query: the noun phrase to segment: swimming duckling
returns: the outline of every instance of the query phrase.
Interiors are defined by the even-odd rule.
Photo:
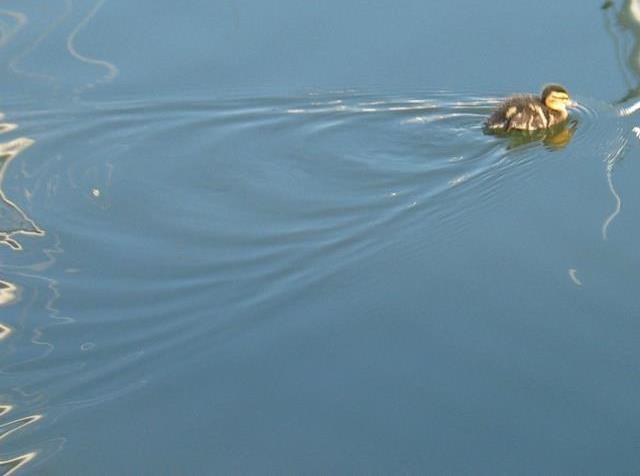
[[[505,131],[514,130],[526,130],[530,131],[543,129],[547,129],[566,120],[568,116],[567,108],[575,105],[565,88],[559,85],[550,85],[544,88],[540,97],[532,95],[524,95],[514,96],[506,100],[494,111],[485,124],[488,129]]]

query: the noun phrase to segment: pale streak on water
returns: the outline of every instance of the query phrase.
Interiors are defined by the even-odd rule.
[[[6,24],[2,23],[0,27],[0,47],[4,47],[20,30],[24,28],[28,21],[27,16],[22,12],[0,9],[0,14],[10,18],[15,24],[7,26]]]
[[[615,207],[611,214],[604,220],[602,227],[602,235],[603,241],[607,239],[608,230],[609,226],[621,211],[622,204],[622,200],[614,186],[613,179],[613,172],[616,161],[620,158],[626,144],[626,139],[619,147],[618,149],[607,156],[606,163],[606,176],[609,189],[615,201]]]
[[[72,30],[67,39],[66,45],[69,52],[73,57],[79,61],[93,66],[97,66],[106,70],[105,74],[97,80],[89,83],[80,88],[76,89],[76,94],[80,94],[84,90],[92,88],[101,83],[107,83],[113,81],[119,73],[118,68],[112,63],[106,60],[93,58],[78,52],[75,45],[76,37],[86,26],[98,12],[107,0],[98,0],[77,26]],[[72,2],[69,7],[72,8]]]
[[[29,235],[42,236],[44,233],[14,202],[7,198],[2,189],[2,185],[6,171],[9,165],[17,156],[34,143],[32,139],[21,137],[4,143],[0,143],[0,203],[3,207],[3,230],[0,230],[0,244],[5,244],[16,250],[20,250],[23,248],[16,239],[16,235]],[[8,131],[12,130],[16,127],[4,127]]]
[[[622,199],[615,188],[613,180],[613,172],[617,161],[622,157],[628,141],[625,135],[621,135],[619,144],[613,148],[613,150],[607,154],[606,161],[606,176],[609,189],[614,198],[615,204],[614,210],[604,220],[601,231],[603,240],[607,240],[609,227],[620,212],[622,207]],[[640,101],[636,101],[631,105],[619,108],[618,113],[621,117],[631,116],[640,109]],[[640,138],[640,127],[634,126],[631,130],[639,140]]]
[[[570,268],[568,271],[570,279],[577,285],[575,286],[581,286],[583,285],[577,275],[577,270],[573,268]]]
[[[72,11],[72,0],[64,0],[64,8],[61,14],[55,17],[43,31],[38,35],[36,39],[17,55],[13,57],[9,63],[9,69],[17,74],[28,78],[41,79],[51,82],[54,82],[58,79],[53,75],[29,71],[24,69],[19,66],[22,60],[26,58],[46,39],[57,29],[62,25]]]

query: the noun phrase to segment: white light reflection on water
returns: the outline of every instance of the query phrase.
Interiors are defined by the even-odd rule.
[[[13,433],[23,428],[36,422],[42,418],[42,414],[36,414],[5,422],[1,422],[15,410],[14,405],[0,405],[0,440],[4,439]],[[0,458],[0,470],[4,471],[2,476],[7,476],[13,474],[36,457],[36,452],[32,451],[17,456],[13,456],[5,459]]]
[[[4,143],[0,143],[0,243],[7,245],[16,250],[21,250],[22,246],[17,240],[17,235],[21,235],[44,236],[44,231],[38,227],[32,219],[28,217],[24,211],[14,202],[7,197],[3,191],[2,184],[8,167],[12,160],[35,142],[32,139],[21,137]]]
[[[17,156],[34,143],[32,139],[21,137],[0,144],[0,242],[17,251],[24,249],[17,239],[17,235],[44,236],[44,231],[13,201],[6,196],[3,188],[3,184],[9,165]],[[0,422],[0,441],[21,429],[36,422],[42,418],[42,414],[35,414],[17,418],[4,423]],[[14,473],[35,458],[37,451],[29,451],[22,454],[4,459],[0,458],[0,468],[6,476]],[[16,285],[6,280],[0,280],[0,307],[10,306],[16,303],[18,299],[18,289]],[[4,341],[2,345],[8,345],[7,339],[11,337],[13,330],[8,324],[0,322],[0,341]],[[2,123],[0,127],[0,133],[5,133],[18,129],[16,124]],[[0,405],[0,418],[9,415],[11,411],[15,409],[13,405]]]
[[[0,17],[4,17],[9,19],[9,22],[0,21],[0,47],[4,47],[21,29],[23,29],[27,22],[27,16],[21,12],[2,9],[0,12]]]
[[[17,295],[18,289],[14,284],[7,281],[0,280],[0,307],[9,305],[13,303],[17,300]]]
[[[76,37],[86,26],[93,18],[104,4],[106,0],[98,0],[86,15],[69,34],[66,44],[68,52],[77,60],[86,64],[99,67],[106,70],[102,77],[94,81],[88,83],[81,87],[76,89],[76,94],[79,94],[85,90],[93,88],[101,83],[111,82],[118,75],[119,71],[117,67],[112,63],[106,60],[97,59],[78,52],[76,45]]]

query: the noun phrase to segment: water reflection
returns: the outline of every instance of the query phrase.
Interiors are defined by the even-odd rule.
[[[111,82],[119,73],[118,68],[112,63],[103,59],[98,59],[84,52],[79,51],[77,44],[77,38],[94,18],[107,0],[96,0],[86,13],[81,10],[85,7],[76,0],[64,0],[51,19],[47,18],[44,22],[44,26],[34,39],[12,56],[8,63],[9,70],[25,79],[42,81],[46,81],[58,89],[62,82],[68,79],[54,73],[49,73],[39,70],[33,71],[25,65],[31,55],[35,53],[46,40],[51,40],[57,31],[74,15],[79,14],[79,19],[66,34],[65,45],[68,54],[76,60],[95,69],[100,69],[105,71],[95,79],[85,81],[72,90],[76,96],[85,91],[93,88],[100,84]],[[34,15],[19,11],[0,9],[0,49],[13,42],[14,37],[27,26],[40,21],[39,14]],[[41,66],[42,62],[35,61]],[[37,32],[37,28],[30,28]]]
[[[30,435],[22,445],[23,432],[43,431],[49,422],[57,420],[52,414],[96,404],[121,395],[140,385],[116,385],[116,390],[95,384],[91,386],[92,396],[84,399],[81,393],[70,391],[75,400],[64,400],[64,410],[51,403],[59,386],[57,395],[79,384],[71,379],[58,379],[61,372],[77,372],[81,369],[92,368],[86,375],[94,379],[100,374],[95,367],[97,361],[91,351],[97,346],[84,335],[78,346],[84,355],[76,359],[78,350],[58,347],[55,339],[50,337],[52,327],[75,321],[55,307],[61,296],[59,281],[43,271],[55,269],[62,250],[59,237],[53,232],[33,248],[33,253],[14,253],[30,247],[26,237],[43,237],[46,233],[30,216],[27,206],[38,200],[38,186],[31,191],[9,187],[17,163],[11,168],[13,160],[35,143],[30,137],[17,137],[14,132],[19,126],[4,121],[4,117],[0,112],[0,133],[12,140],[0,140],[0,243],[6,246],[0,252],[13,255],[0,265],[0,307],[4,312],[0,317],[0,372],[4,384],[0,392],[0,443],[12,443],[0,452],[0,475],[15,474],[40,464],[63,446],[64,438],[48,439],[36,444]],[[43,80],[59,94],[64,93],[63,86],[70,85],[76,103],[81,93],[113,80],[118,74],[118,68],[108,61],[97,58],[83,43],[91,23],[107,0],[61,0],[53,6],[49,17],[40,9],[25,13],[0,10],[0,47],[8,58],[8,69],[24,80],[38,80],[40,90]],[[47,44],[53,42],[75,63],[78,70],[86,69],[86,74],[62,70],[62,61],[44,62],[38,56]],[[112,362],[101,370],[105,375],[119,366],[127,365],[142,354],[138,352]],[[47,174],[42,183],[47,183],[49,198],[62,174]],[[95,202],[103,203],[105,189],[94,186],[90,191]],[[38,390],[38,377],[47,382],[46,392]],[[31,177],[31,164],[26,164],[22,170]],[[43,255],[47,258],[34,261],[31,257]],[[71,273],[73,267],[67,267],[64,272]],[[110,180],[111,165],[107,164]],[[67,177],[74,179],[72,170]],[[3,48],[10,43],[12,48]]]
[[[117,67],[112,63],[108,61],[90,57],[81,53],[76,49],[75,40],[79,32],[83,30],[104,4],[106,0],[98,0],[87,14],[77,25],[69,35],[66,43],[67,49],[72,56],[79,61],[89,65],[100,67],[105,70],[105,74],[100,78],[83,86],[76,89],[76,95],[87,89],[90,89],[101,83],[105,83],[110,82],[118,75],[119,71]]]
[[[0,47],[5,46],[17,32],[21,30],[27,23],[27,17],[24,13],[20,12],[2,9],[0,12],[0,16],[5,21],[0,21]]]
[[[22,246],[17,239],[16,235],[26,235],[43,236],[44,232],[18,205],[7,197],[3,189],[3,182],[10,164],[19,154],[35,142],[31,139],[24,137],[20,137],[15,139],[0,143],[0,243],[4,244],[15,250],[22,250]],[[3,404],[0,408],[0,441],[23,428],[41,419],[43,415],[37,414],[10,419],[2,423],[15,409],[13,405]],[[37,451],[30,451],[23,454],[6,457],[0,457],[0,471],[4,475],[13,474],[35,457]],[[0,282],[0,307],[12,306],[18,301],[19,289],[17,285],[2,278]],[[0,341],[4,341],[12,335],[13,331],[12,327],[6,323],[0,322]],[[0,134],[15,130],[18,125],[9,123],[0,123]]]
[[[577,129],[578,124],[578,120],[571,120],[548,129],[531,131],[511,131],[507,132],[491,131],[485,133],[506,139],[508,142],[507,149],[513,149],[534,142],[541,142],[548,150],[555,151],[564,149],[571,141]]]
[[[628,87],[628,92],[617,102],[622,103],[640,96],[640,0],[625,0],[617,10],[613,1],[608,1],[603,4],[605,27],[612,39],[614,46],[617,60],[622,76]],[[631,33],[632,45],[628,48],[624,37],[625,33]]]
[[[628,87],[627,93],[617,103],[624,103],[640,96],[640,0],[624,0],[618,9],[614,1],[607,1],[603,3],[602,8],[604,12],[605,28],[611,37],[615,50],[617,62],[622,76]],[[615,187],[613,180],[613,173],[616,162],[622,157],[627,140],[622,138],[619,146],[609,153],[606,158],[606,172],[607,184],[615,203],[613,211],[605,219],[602,226],[602,238],[606,241],[608,234],[608,229],[610,225],[620,212],[622,205],[622,199]],[[635,102],[630,105],[619,109],[620,116],[629,116],[640,109],[640,102]],[[625,41],[628,33],[631,40],[631,46]]]
[[[30,461],[36,456],[36,451],[26,453],[16,456],[12,456],[5,459],[0,459],[0,470],[4,476],[13,474],[19,469]],[[5,422],[0,424],[0,441],[4,439],[13,433],[41,419],[43,415],[37,414],[32,415]],[[4,419],[8,416],[16,409],[11,405],[0,405],[0,419]]]
[[[8,476],[14,474],[20,468],[25,465],[35,457],[35,453],[27,453],[19,456],[4,460],[0,460],[0,470],[3,471],[3,476]]]
[[[14,284],[7,281],[0,280],[0,307],[11,305],[13,303],[17,300],[17,288]],[[10,327],[0,322],[0,341],[6,338],[10,335],[12,331]]]
[[[16,235],[31,235],[40,236],[44,235],[44,231],[34,223],[19,206],[8,198],[3,191],[3,181],[7,170],[12,160],[23,151],[34,143],[33,140],[25,137],[21,137],[8,142],[0,143],[0,243],[7,245],[16,250],[21,250],[23,246],[16,240]],[[0,128],[4,126],[12,126],[14,125],[1,124]]]
[[[17,300],[17,287],[13,284],[6,281],[0,280],[0,307],[9,305]]]
[[[613,173],[615,165],[622,156],[628,142],[626,137],[621,136],[618,144],[608,154],[605,161],[606,163],[606,175],[608,187],[615,201],[614,209],[605,219],[602,226],[602,236],[603,240],[606,240],[608,236],[608,229],[610,225],[620,212],[622,205],[622,200],[620,195],[616,189],[613,180]]]
[[[48,26],[44,29],[42,33],[22,51],[11,59],[9,63],[9,69],[16,74],[31,79],[41,79],[49,82],[53,82],[57,79],[54,76],[44,73],[28,71],[21,66],[21,64],[44,40],[56,30],[69,15],[71,12],[71,0],[65,0],[65,7],[62,13],[51,21]]]
[[[11,328],[0,323],[0,340],[1,340],[8,336],[11,332]]]

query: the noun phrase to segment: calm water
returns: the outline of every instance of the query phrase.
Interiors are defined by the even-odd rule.
[[[0,135],[0,468],[1,474],[360,474],[633,473],[640,470],[640,302],[638,298],[640,181],[640,109],[640,1],[615,2],[603,10],[601,2],[351,1],[162,1],[6,0],[0,9],[0,63],[3,72]],[[565,84],[580,103],[567,128],[552,136],[499,138],[483,135],[481,123],[502,96],[519,91],[535,91],[551,80]]]

